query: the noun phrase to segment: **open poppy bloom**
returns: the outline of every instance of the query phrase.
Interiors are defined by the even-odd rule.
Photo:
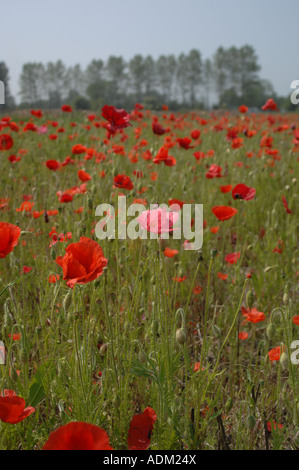
[[[275,111],[277,109],[277,105],[272,98],[270,99],[268,99],[266,103],[265,102],[265,106],[264,104],[261,109],[265,111],[268,110]]]
[[[263,312],[259,312],[256,308],[248,309],[247,309],[244,307],[242,307],[241,310],[246,319],[245,321],[247,321],[255,324],[260,322],[265,321],[265,315]]]
[[[170,258],[171,258],[178,254],[179,253],[178,250],[172,249],[168,247],[166,247],[164,251],[164,256]]]
[[[46,163],[47,168],[50,170],[55,171],[59,169],[60,167],[60,163],[56,160],[47,160]]]
[[[129,450],[145,450],[149,448],[151,441],[151,436],[153,429],[154,424],[157,418],[155,411],[151,408],[147,407],[142,414],[135,415],[132,420],[130,424],[128,439],[128,446]]]
[[[83,170],[79,170],[78,172],[78,176],[81,181],[84,182],[90,181],[92,179],[90,175],[86,172]]]
[[[114,183],[115,187],[131,190],[135,187],[134,186],[129,176],[125,175],[118,175],[114,177]]]
[[[61,108],[62,111],[68,113],[72,112],[72,107],[68,105],[63,105]]]
[[[63,268],[63,279],[67,281],[68,287],[73,288],[77,284],[85,284],[94,280],[101,276],[103,272],[103,268],[107,266],[107,260],[104,256],[102,249],[98,243],[93,240],[86,237],[81,237],[79,242],[71,244],[66,248],[66,253],[64,257],[60,256],[56,258],[56,263]]]
[[[173,226],[177,221],[180,215],[176,212],[168,212],[165,208],[161,209],[162,208],[156,208],[158,209],[144,211],[137,219],[142,228],[150,232],[158,234],[164,233],[171,232],[178,229],[173,228]]]
[[[296,315],[298,316],[294,316],[292,319],[292,321],[295,325],[299,326],[299,315]]]
[[[247,201],[251,200],[255,197],[256,191],[254,188],[251,188],[247,186],[244,184],[237,184],[232,191],[232,195],[234,199],[241,199]]]
[[[228,220],[234,216],[237,212],[237,209],[227,206],[214,206],[212,209],[213,214],[217,217],[217,219],[221,221]]]
[[[279,361],[282,353],[285,349],[285,347],[278,346],[269,351],[268,354],[269,358],[271,362],[278,361]]]
[[[0,137],[0,151],[6,151],[11,149],[14,143],[12,137],[8,134],[1,134]]]
[[[159,135],[164,135],[167,131],[162,125],[157,122],[153,122],[152,125],[152,129],[154,134]]]
[[[8,254],[12,252],[14,248],[18,243],[18,240],[21,234],[21,230],[19,227],[12,224],[7,223],[3,222],[0,222],[0,258],[5,258]]]
[[[153,161],[153,163],[158,164],[162,163],[162,162],[167,166],[171,167],[175,165],[176,165],[176,159],[172,156],[168,154],[168,150],[169,151],[167,147],[161,147],[158,152],[156,156]]]
[[[22,421],[35,411],[35,408],[31,407],[25,408],[25,400],[21,397],[17,396],[15,392],[11,390],[5,390],[1,393],[0,400],[0,420],[6,423],[12,424],[16,424]]]
[[[117,109],[116,107],[112,106],[105,105],[102,109],[102,113],[101,114],[109,123],[109,125],[108,130],[114,133],[118,130],[121,129],[125,128],[131,125],[129,121],[131,117],[129,113],[128,113],[123,109]]]
[[[229,264],[233,264],[237,263],[238,259],[240,258],[241,254],[240,252],[234,252],[236,253],[231,253],[227,255],[226,254],[225,261]]]
[[[51,433],[48,440],[42,450],[113,450],[109,443],[109,438],[106,432],[99,427],[88,423],[80,422],[71,422]]]

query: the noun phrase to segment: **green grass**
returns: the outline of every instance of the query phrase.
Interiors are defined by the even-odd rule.
[[[184,116],[183,127],[160,116],[160,123],[171,128],[175,138],[187,136],[193,128],[201,128],[201,144],[193,150],[185,150],[175,146],[169,152],[178,162],[171,168],[144,160],[141,156],[143,150],[150,149],[154,158],[164,139],[152,134],[150,117],[131,122],[134,126],[125,130],[128,138],[123,144],[117,135],[112,141],[125,146],[126,156],[109,153],[111,147],[103,142],[105,129],[85,126],[89,123],[83,113],[66,116],[59,113],[41,118],[43,123],[53,119],[66,129],[52,142],[47,135],[58,130],[53,128],[45,135],[28,132],[11,132],[15,145],[9,152],[1,152],[0,197],[9,199],[9,209],[0,213],[0,221],[16,224],[22,229],[21,241],[11,254],[0,260],[0,291],[13,282],[1,295],[0,338],[7,347],[7,364],[0,367],[0,389],[12,389],[37,411],[17,426],[0,422],[0,449],[41,449],[52,431],[71,421],[83,421],[95,424],[106,430],[115,449],[126,449],[128,430],[132,416],[150,405],[158,415],[151,441],[151,450],[208,449],[297,449],[299,445],[298,366],[269,361],[268,351],[282,344],[287,346],[298,337],[298,327],[292,323],[292,317],[298,314],[298,183],[298,153],[292,152],[293,130],[275,133],[264,116],[244,118],[230,114],[227,121],[219,115],[205,126],[198,125],[192,113]],[[153,240],[105,240],[100,243],[108,262],[107,271],[96,281],[69,289],[54,258],[64,255],[66,244],[79,241],[81,234],[94,239],[95,207],[104,202],[115,204],[120,192],[126,193],[128,205],[137,197],[144,198],[150,203],[167,203],[172,198],[203,204],[206,223],[201,253],[183,250],[182,241],[170,239],[161,243]],[[83,160],[83,155],[74,156],[76,163],[53,173],[41,164],[49,159],[64,160],[78,142],[106,155],[106,161]],[[78,168],[85,169],[92,177],[86,194],[76,195],[72,203],[60,204],[56,192],[81,184],[77,175]],[[221,194],[220,185],[244,183],[257,190],[253,201],[233,201],[231,193]],[[46,223],[43,216],[36,219],[24,212],[16,212],[25,194],[33,196],[34,210],[58,209],[59,214]],[[266,321],[257,324],[245,323],[241,311],[250,289],[254,296],[254,307],[265,313]],[[274,160],[263,152],[258,156],[262,131],[269,131],[273,138],[273,147],[279,150],[282,159]],[[210,210],[214,205],[233,205],[239,213],[229,221],[219,222]],[[234,151],[226,138],[225,128],[238,124],[245,145]],[[136,142],[134,130],[142,126],[141,137],[149,142],[139,153],[139,161],[132,164],[128,156]],[[129,175],[134,183],[134,191],[113,189],[113,177],[116,173]],[[52,226],[59,232],[72,232],[72,240],[49,247]],[[204,175],[212,162],[223,167],[224,178],[207,179]],[[197,162],[193,156],[195,150],[205,151],[215,149],[215,155]],[[241,251],[241,256],[237,264],[229,265],[223,260],[226,254]],[[22,149],[28,150],[19,163],[11,164],[6,158]],[[178,249],[180,254],[170,259],[163,256],[164,246]],[[270,340],[267,334],[271,313],[276,308],[282,309],[271,316],[276,330]],[[258,131],[251,140],[242,135],[244,124]],[[283,429],[266,430],[268,421],[283,424]],[[272,252],[280,239],[285,244],[282,254]],[[60,274],[60,281],[51,285],[48,280],[51,273]],[[293,213],[287,214],[282,203],[283,193]],[[181,327],[186,334],[182,345],[176,340]],[[290,126],[299,116],[292,115],[282,117]],[[239,330],[250,334],[245,342],[238,339]],[[34,268],[28,275],[19,275],[25,265]],[[21,332],[21,341],[14,341],[7,335]],[[225,129],[217,133],[212,127],[221,121]],[[138,180],[133,174],[134,169],[143,171],[144,177]],[[187,275],[183,283],[173,282],[172,277]],[[201,361],[204,370],[194,372],[194,364]],[[219,272],[229,274],[226,282],[217,277]],[[157,181],[150,180],[150,172],[158,172]],[[192,288],[202,286],[202,293],[195,295]],[[217,234],[211,233],[210,227],[221,226]],[[73,212],[81,206],[85,206],[82,215]],[[12,119],[19,124],[20,117],[16,114]],[[76,122],[78,127],[70,128],[70,121]],[[246,152],[255,152],[252,158],[246,157]],[[105,169],[105,179],[98,176]],[[142,186],[148,189],[139,195]]]

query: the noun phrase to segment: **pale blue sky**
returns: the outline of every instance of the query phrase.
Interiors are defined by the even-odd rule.
[[[233,45],[240,46],[246,43],[251,44],[256,50],[262,67],[261,76],[270,80],[278,93],[286,95],[290,92],[290,82],[299,78],[299,0],[136,0],[51,0],[47,2],[40,0],[20,0],[8,1],[0,0],[0,59],[6,62],[10,70],[11,88],[14,95],[18,92],[18,79],[23,63],[33,61],[47,62],[62,59],[68,66],[79,63],[84,67],[94,58],[106,59],[110,55],[122,55],[126,60],[138,53],[145,55],[150,54],[155,58],[162,54],[188,52],[193,48],[200,49],[204,58],[211,57],[219,45],[229,47]]]

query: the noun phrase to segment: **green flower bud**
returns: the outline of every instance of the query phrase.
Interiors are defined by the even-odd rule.
[[[256,423],[256,418],[255,420],[254,416],[250,415],[250,417],[249,415],[246,421],[247,426],[250,431],[253,431],[255,427]]]
[[[249,309],[252,309],[254,302],[254,296],[251,290],[249,291],[248,292],[246,298],[246,304]]]
[[[186,343],[186,334],[184,329],[180,328],[176,331],[176,340],[178,344],[183,345]]]

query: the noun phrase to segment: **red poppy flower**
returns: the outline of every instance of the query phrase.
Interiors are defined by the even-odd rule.
[[[218,177],[217,178],[223,177],[222,176],[222,168],[219,166],[215,164],[212,164],[209,169],[209,170],[206,174],[206,178],[211,179]]]
[[[221,221],[228,220],[234,216],[237,212],[237,209],[227,206],[214,206],[212,209],[212,211],[217,218],[217,219]]]
[[[239,335],[239,339],[242,340],[246,340],[248,337],[248,333],[246,332],[240,332]]]
[[[299,315],[295,316],[294,316],[292,320],[292,321],[295,325],[299,326]]]
[[[77,155],[81,154],[86,153],[87,149],[87,147],[81,144],[78,144],[72,147],[72,153],[75,155]]]
[[[231,185],[223,185],[225,186],[220,186],[220,188],[221,192],[225,194],[226,193],[230,192],[232,190],[233,186]]]
[[[201,135],[201,131],[197,129],[195,129],[191,131],[191,136],[193,140],[197,140],[200,136]]]
[[[171,258],[178,254],[179,253],[178,250],[172,249],[168,247],[166,247],[164,251],[165,258],[166,257]]]
[[[244,184],[239,184],[235,186],[235,187],[232,191],[232,195],[234,199],[240,199],[248,201],[253,199],[255,197],[256,191],[254,188],[251,188],[247,186]]]
[[[118,109],[113,106],[110,106],[106,105],[102,108],[102,112],[101,115],[108,121],[110,125],[108,128],[108,130],[115,134],[116,130],[122,129],[132,125],[129,122],[131,115],[123,109]]]
[[[154,134],[159,135],[164,135],[167,131],[162,125],[157,122],[153,122],[152,125],[152,129],[154,133]]]
[[[153,429],[154,424],[157,418],[155,411],[151,408],[147,407],[142,414],[135,415],[132,420],[130,424],[128,439],[128,446],[129,450],[145,450],[149,448],[151,441],[151,436]]]
[[[237,263],[237,262],[241,255],[240,252],[235,252],[237,253],[233,253],[226,255],[225,260],[228,264],[233,264]]]
[[[12,137],[8,134],[1,134],[0,137],[0,151],[6,151],[11,149],[14,143]]]
[[[15,392],[11,390],[4,390],[0,397],[0,420],[6,423],[12,424],[16,424],[22,421],[35,411],[35,408],[31,407],[25,408],[25,400],[21,397],[17,396]]]
[[[283,429],[283,425],[281,424],[277,424],[277,423],[273,421],[273,426],[274,430],[280,429],[279,430]],[[268,432],[271,432],[272,430],[272,423],[269,421],[267,424],[267,428]]]
[[[105,431],[97,426],[88,423],[80,422],[71,422],[51,433],[48,440],[42,450],[113,450],[109,443],[109,437]]]
[[[247,113],[248,109],[248,107],[244,105],[241,105],[239,108],[239,112],[243,114]]]
[[[114,177],[114,183],[115,187],[124,189],[131,190],[135,187],[134,186],[129,176],[125,175],[118,175]]]
[[[68,113],[72,112],[72,107],[68,105],[63,105],[61,108],[62,111]]]
[[[217,275],[218,278],[222,280],[226,280],[228,278],[228,274],[223,274],[225,273],[218,272]]]
[[[195,147],[190,145],[192,141],[190,138],[186,137],[183,138],[178,138],[177,141],[180,147],[185,149],[186,150],[194,148]]]
[[[266,103],[265,102],[265,106],[264,104],[261,109],[265,111],[265,110],[269,110],[274,111],[277,109],[277,105],[272,98],[270,99],[268,99]]]
[[[63,279],[67,281],[68,287],[73,288],[75,284],[85,284],[94,280],[101,276],[103,272],[103,268],[107,266],[107,260],[104,256],[103,251],[99,244],[93,240],[86,237],[81,237],[79,242],[71,244],[66,248],[66,253],[64,257],[60,256],[56,258],[56,263],[63,268]]]
[[[78,176],[81,181],[84,182],[90,181],[92,179],[90,175],[86,172],[83,170],[79,170],[78,172]]]
[[[18,240],[21,234],[21,230],[19,227],[12,224],[7,223],[3,222],[0,222],[0,258],[5,258],[8,254],[12,252],[14,248],[18,243]]]
[[[176,161],[174,157],[168,154],[168,150],[169,151],[167,147],[161,147],[158,152],[152,163],[159,164],[163,162],[164,162],[165,165],[171,167],[175,165],[176,165]]]
[[[278,361],[279,361],[282,353],[285,349],[285,347],[278,346],[269,351],[268,354],[269,358],[271,362]]]
[[[58,161],[54,160],[47,160],[46,163],[47,168],[54,171],[58,170],[60,166],[60,163]]]
[[[284,207],[285,207],[286,211],[288,214],[292,214],[292,211],[289,209],[287,201],[284,195],[282,195],[282,199]]]
[[[241,310],[243,315],[245,316],[246,320],[247,321],[255,324],[260,322],[265,321],[265,315],[263,312],[259,312],[256,308],[248,309],[247,309],[244,307],[242,307]]]

